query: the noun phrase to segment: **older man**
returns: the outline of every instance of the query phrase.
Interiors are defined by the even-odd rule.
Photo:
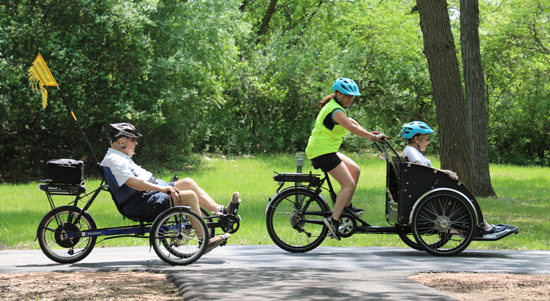
[[[116,200],[123,213],[129,216],[145,216],[154,218],[171,206],[170,196],[173,196],[174,206],[188,206],[195,212],[200,214],[200,205],[213,212],[236,214],[237,205],[240,201],[238,192],[235,192],[227,207],[218,204],[201,188],[193,180],[188,178],[171,183],[156,179],[153,174],[135,163],[131,158],[134,154],[137,141],[142,135],[132,124],[126,123],[110,124],[108,135],[111,145],[101,164]],[[205,253],[224,243],[229,237],[229,232],[220,236],[211,238]]]

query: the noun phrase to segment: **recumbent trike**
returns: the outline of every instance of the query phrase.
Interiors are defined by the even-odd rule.
[[[413,249],[422,250],[434,255],[456,255],[466,249],[472,240],[483,241],[493,241],[501,239],[513,233],[518,233],[518,226],[506,225],[508,230],[494,237],[484,238],[482,233],[483,225],[483,216],[479,205],[472,193],[458,180],[452,180],[448,175],[430,167],[406,162],[396,151],[388,140],[381,145],[374,143],[381,153],[381,159],[386,159],[386,220],[391,226],[375,226],[371,225],[346,207],[340,218],[339,235],[345,238],[358,233],[365,234],[398,234],[404,243]],[[284,250],[291,252],[308,252],[321,244],[329,232],[322,219],[333,214],[323,194],[323,190],[328,191],[333,204],[337,198],[327,172],[323,175],[308,173],[281,173],[273,176],[274,180],[279,182],[279,187],[274,196],[270,198],[265,211],[267,230],[274,243]],[[284,188],[286,182],[293,184]],[[390,156],[389,147],[395,156]],[[323,187],[326,182],[328,189]]]
[[[240,218],[237,214],[239,203],[230,214],[214,214],[201,207],[202,217],[185,206],[172,207],[166,210],[156,217],[146,216],[129,216],[124,214],[109,187],[109,178],[105,176],[105,170],[100,166],[103,176],[100,187],[91,192],[87,193],[84,181],[75,184],[74,181],[45,180],[49,183],[39,184],[39,190],[45,191],[52,210],[43,217],[38,227],[37,236],[41,249],[48,258],[59,263],[72,263],[80,261],[90,254],[99,236],[108,239],[123,237],[149,238],[150,244],[161,259],[169,264],[178,265],[185,265],[193,263],[201,257],[206,249],[209,238],[216,236],[216,229],[220,228],[224,233],[234,233],[238,230],[240,223]],[[101,191],[110,191],[118,210],[125,217],[137,223],[135,225],[98,229],[94,220],[88,210]],[[53,196],[76,197],[67,205],[56,207],[53,200]],[[178,181],[178,176],[174,176],[170,182]],[[84,202],[84,208],[79,207],[79,202]],[[81,169],[83,179],[83,163]]]

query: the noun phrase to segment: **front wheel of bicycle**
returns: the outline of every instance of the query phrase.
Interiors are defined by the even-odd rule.
[[[83,212],[81,208],[73,206],[62,206],[54,209],[45,215],[38,226],[37,235],[40,247],[44,254],[53,261],[60,263],[75,263],[87,257],[94,248],[97,237],[95,236],[89,237],[85,236],[79,237],[79,235],[74,236],[70,233],[77,233],[81,231],[97,229],[95,222],[89,213]],[[80,218],[76,219],[82,211]]]
[[[322,221],[323,217],[320,213],[324,211],[330,211],[328,204],[311,190],[301,189],[292,189],[281,193],[270,202],[267,212],[266,220],[266,224],[268,232],[275,244],[284,250],[295,253],[306,252],[312,250],[321,244],[326,237],[328,230]]]
[[[187,265],[192,263],[199,259],[207,248],[209,237],[207,226],[203,219],[196,213],[187,208],[178,206],[166,210],[156,218],[151,228],[150,237],[150,243],[158,256],[167,263],[174,265]]]

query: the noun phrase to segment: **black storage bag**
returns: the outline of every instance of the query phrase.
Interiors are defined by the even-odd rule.
[[[43,181],[47,183],[58,184],[76,184],[80,185],[84,183],[84,162],[79,160],[69,159],[55,159],[47,162],[47,165],[46,172],[47,170],[46,179]]]

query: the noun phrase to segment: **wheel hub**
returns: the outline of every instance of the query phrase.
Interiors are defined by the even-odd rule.
[[[304,227],[305,223],[306,222],[302,221],[302,217],[299,211],[294,211],[291,215],[290,220],[291,226],[296,229],[301,229]]]
[[[67,223],[61,223],[55,231],[55,239],[57,244],[62,247],[66,248],[70,248],[77,244],[79,240],[79,238],[78,237],[68,238],[66,237],[66,233],[76,232],[80,232],[79,231],[78,227],[73,224]]]
[[[449,218],[445,216],[442,215],[437,217],[434,222],[435,224],[435,228],[440,232],[445,232],[449,231],[451,226],[451,222]]]

